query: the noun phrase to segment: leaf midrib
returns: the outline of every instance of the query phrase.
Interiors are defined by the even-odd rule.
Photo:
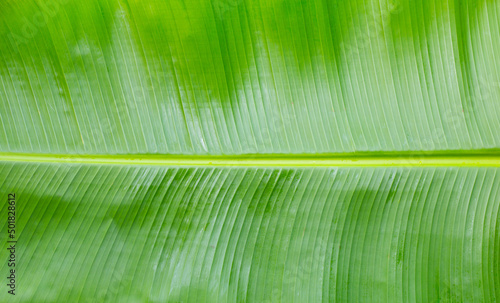
[[[81,164],[114,165],[148,165],[171,166],[235,166],[250,167],[254,166],[271,167],[318,167],[341,166],[367,167],[376,166],[467,166],[479,166],[500,167],[500,153],[495,150],[488,150],[480,153],[472,152],[455,153],[451,152],[413,153],[385,153],[370,154],[366,153],[348,154],[313,155],[309,154],[299,155],[272,155],[268,154],[250,155],[217,155],[213,156],[207,155],[85,155],[63,154],[37,154],[15,153],[0,153],[0,162],[25,162]]]

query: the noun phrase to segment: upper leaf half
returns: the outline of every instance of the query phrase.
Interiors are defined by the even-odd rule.
[[[277,153],[281,154],[410,151],[451,151],[495,149],[500,148],[500,47],[499,2],[486,0],[432,1],[248,0],[112,0],[106,1],[90,0],[8,1],[0,3],[0,152],[91,154],[234,154]]]

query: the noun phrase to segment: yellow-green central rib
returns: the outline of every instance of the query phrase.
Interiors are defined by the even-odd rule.
[[[298,156],[286,155],[250,155],[228,156],[202,156],[198,155],[188,156],[166,155],[66,155],[0,153],[0,161],[19,162],[64,163],[123,165],[149,165],[172,166],[231,166],[252,167],[256,166],[277,167],[310,167],[343,166],[361,167],[376,166],[414,166],[418,167],[429,166],[477,166],[500,167],[500,154],[450,155],[429,155],[423,154],[407,155],[383,155],[377,156],[344,154],[340,155],[302,155]]]

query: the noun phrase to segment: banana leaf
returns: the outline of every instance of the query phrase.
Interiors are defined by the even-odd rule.
[[[328,0],[5,0],[0,3],[0,247],[1,302],[497,302],[500,297],[500,2],[492,0],[362,0],[352,1]]]

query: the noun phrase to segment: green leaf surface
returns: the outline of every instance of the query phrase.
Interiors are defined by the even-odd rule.
[[[493,0],[355,0],[16,0],[0,0],[0,277],[9,276],[8,194],[16,194],[16,296],[8,295],[7,278],[0,278],[0,302],[500,302],[500,2]]]
[[[2,196],[15,191],[18,205],[18,254],[19,262],[18,298],[25,301],[50,302],[106,302],[319,302],[323,301],[354,302],[492,302],[500,297],[500,202],[500,170],[496,168],[300,168],[294,169],[264,168],[170,168],[154,167],[8,163],[1,168]],[[0,260],[7,259],[7,250],[1,249]],[[8,272],[6,264],[2,262],[0,269],[2,273]]]
[[[286,154],[391,151],[480,150],[500,147],[500,34],[498,1],[476,0],[454,1],[426,1],[254,0],[88,0],[10,1],[1,3],[0,44],[0,97],[1,103],[0,150],[12,152],[91,154],[232,154],[277,153]]]

